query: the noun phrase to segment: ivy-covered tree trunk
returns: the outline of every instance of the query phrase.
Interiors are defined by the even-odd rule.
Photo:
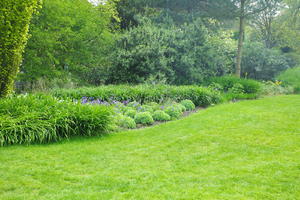
[[[40,0],[1,0],[0,3],[0,98],[5,97],[10,94],[13,90],[14,85],[14,81],[18,72],[20,65],[22,61],[22,54],[28,38],[28,31],[31,18],[37,7]]]

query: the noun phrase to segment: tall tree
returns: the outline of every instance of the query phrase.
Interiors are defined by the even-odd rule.
[[[28,38],[28,31],[31,18],[33,14],[37,9],[39,0],[0,0],[0,33],[1,37],[0,42],[0,97],[5,97],[10,94],[13,90],[14,81],[18,72],[22,59],[22,54]]]

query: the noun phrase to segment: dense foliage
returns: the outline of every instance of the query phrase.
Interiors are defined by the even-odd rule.
[[[0,5],[0,66],[0,98],[6,96],[12,92],[14,85],[14,81],[16,77],[19,70],[19,67],[22,61],[22,54],[28,38],[28,32],[30,21],[34,12],[37,8],[39,0],[1,0]]]
[[[88,83],[96,85],[102,83],[105,79],[106,70],[109,65],[108,56],[111,47],[113,43],[113,27],[110,22],[115,16],[115,12],[113,4],[109,4],[94,6],[86,0],[44,0],[43,8],[38,15],[34,16],[30,29],[31,36],[25,49],[24,62],[21,68],[22,72],[19,77],[19,82],[18,87],[23,90],[41,89],[45,89],[53,87],[62,87],[80,84]]]
[[[0,100],[0,146],[14,144],[45,143],[56,141],[74,136],[89,136],[103,133],[109,130],[112,121],[111,117],[112,111],[110,107],[104,106],[82,105],[81,104],[64,101],[59,101],[51,96],[37,96],[29,95],[9,98]]]
[[[284,85],[288,85],[292,86],[295,90],[296,92],[300,93],[300,67],[296,67],[287,70],[281,73],[277,78],[282,81]]]
[[[259,93],[259,92],[261,88],[261,84],[257,81],[249,79],[242,79],[232,76],[225,76],[221,77],[215,77],[210,79],[209,82],[210,83],[218,84],[222,87],[220,88],[226,92],[232,90],[232,88],[236,88],[240,86],[238,85],[242,86],[242,89],[244,93],[250,94],[254,94]]]
[[[113,63],[111,76],[109,81],[112,83],[142,83],[147,82],[175,84],[193,84],[201,82],[208,77],[230,73],[232,69],[234,53],[234,43],[229,34],[210,31],[201,20],[196,20],[191,23],[178,26],[176,26],[173,20],[169,18],[163,18],[163,23],[155,23],[145,19],[138,27],[128,30],[118,39],[116,49],[113,55]],[[211,26],[213,26],[213,22],[210,22]]]
[[[221,96],[215,91],[211,90],[207,88],[196,86],[180,86],[158,85],[140,85],[134,86],[120,85],[118,86],[110,85],[108,86],[103,86],[99,87],[91,88],[65,89],[55,90],[51,94],[55,96],[62,99],[77,99],[79,100],[83,97],[88,97],[92,99],[99,99],[103,101],[114,101],[112,100],[121,101],[136,101],[141,103],[152,102],[163,102],[170,99],[178,102],[182,100],[188,99],[194,102],[195,106],[206,106],[217,103],[221,101]]]
[[[260,80],[273,80],[280,72],[290,68],[292,64],[290,59],[286,56],[282,54],[279,50],[266,48],[262,43],[254,42],[250,42],[245,44],[244,49],[244,54],[242,62],[242,75],[249,78]]]

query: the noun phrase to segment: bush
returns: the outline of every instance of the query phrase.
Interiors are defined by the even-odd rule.
[[[137,113],[134,119],[136,120],[134,121],[138,124],[146,125],[150,125],[154,123],[154,121],[151,115],[151,113],[147,112],[140,112],[142,113]]]
[[[195,109],[195,104],[190,100],[184,100],[179,103],[185,107],[187,111],[190,111]]]
[[[171,118],[168,114],[161,110],[156,110],[158,111],[155,111],[153,115],[153,119],[156,121],[167,121],[171,120]]]
[[[239,83],[235,83],[232,88],[231,87],[228,91],[229,93],[238,94],[243,94],[244,93],[244,89],[243,85]]]
[[[0,100],[0,145],[21,144],[40,143],[44,143],[61,140],[63,138],[68,138],[77,135],[88,136],[95,135],[106,132],[111,128],[112,120],[111,116],[112,112],[111,107],[103,106],[83,105],[66,101],[58,101],[52,97],[42,95],[36,96],[31,95],[27,96],[14,97]]]
[[[153,108],[151,106],[147,105],[144,105],[138,108],[139,113],[140,112],[146,112],[153,113]]]
[[[111,85],[107,86],[103,86],[91,88],[65,89],[61,89],[52,91],[51,94],[61,99],[80,99],[85,96],[90,98],[99,99],[103,101],[110,101],[114,100],[122,102],[125,101],[132,101],[127,106],[134,107],[138,107],[140,102],[141,104],[145,104],[149,102],[153,102],[160,103],[170,99],[174,101],[179,102],[182,100],[189,99],[194,102],[195,106],[208,106],[212,104],[216,104],[221,101],[221,97],[219,93],[208,88],[201,87],[197,86],[181,86],[159,85],[139,85],[135,86],[121,85]]]
[[[130,117],[133,118],[134,118],[137,113],[137,111],[133,109],[128,109],[125,113],[125,115]]]
[[[288,94],[292,94],[294,92],[294,88],[293,87],[288,85],[289,86],[284,86],[280,83],[282,82],[275,81],[277,82],[268,81],[267,82],[263,82],[263,84],[261,94],[264,95],[275,95]]]
[[[283,81],[284,86],[285,85],[289,85],[295,88],[295,92],[300,93],[300,67],[296,67],[287,70],[281,73],[277,78],[279,80]]]
[[[178,106],[172,105],[173,106],[169,106],[164,110],[171,118],[172,119],[177,119],[181,116],[182,112],[180,108]]]
[[[117,123],[120,127],[128,129],[132,129],[136,128],[136,125],[135,120],[130,117],[126,116],[124,116],[122,115],[119,119],[118,117],[118,121]]]
[[[261,85],[260,82],[250,79],[241,79],[237,77],[233,76],[224,76],[222,77],[215,77],[210,79],[209,82],[209,83],[213,83],[218,84],[222,86],[225,92],[229,91],[232,88],[237,84],[239,84],[243,86],[243,88],[244,92],[248,94],[259,93],[261,89]]]

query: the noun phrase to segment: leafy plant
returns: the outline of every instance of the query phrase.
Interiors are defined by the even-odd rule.
[[[118,125],[123,128],[129,129],[133,129],[136,128],[136,123],[134,119],[130,117],[126,116],[124,116],[122,115],[118,120]]]
[[[184,106],[186,109],[186,110],[190,111],[195,109],[195,104],[190,100],[184,100],[179,103]]]
[[[295,92],[300,93],[300,67],[296,67],[287,70],[281,73],[277,78],[277,79],[282,81],[284,85],[289,85],[295,88]]]
[[[53,90],[51,93],[52,95],[61,99],[80,99],[85,96],[91,98],[109,102],[114,100],[122,102],[125,101],[131,101],[128,105],[130,107],[134,107],[136,108],[140,106],[140,103],[145,104],[149,102],[154,102],[159,103],[164,102],[168,100],[179,102],[182,100],[189,99],[194,102],[195,106],[206,106],[219,103],[221,99],[220,93],[211,89],[197,86],[181,86],[159,85],[139,85],[135,86],[121,85],[107,85],[109,86],[91,87],[86,87],[75,89],[63,89]]]
[[[151,115],[151,113],[147,112],[140,112],[142,113],[137,113],[134,119],[136,120],[134,121],[138,124],[146,125],[150,125],[154,123],[154,121]]]
[[[173,105],[172,106],[168,106],[164,111],[172,118],[170,119],[177,119],[181,116],[182,112],[180,107]]]
[[[161,110],[156,110],[158,111],[155,111],[153,115],[153,119],[156,121],[167,121],[171,120],[170,114],[169,116],[166,112],[165,112]]]
[[[259,93],[261,88],[261,86],[260,82],[250,79],[243,79],[233,76],[224,76],[222,77],[214,77],[209,80],[209,83],[216,83],[222,86],[225,92],[229,91],[229,89],[234,87],[235,84],[241,84],[243,87],[244,92],[249,94],[254,93]]]
[[[112,124],[112,109],[108,106],[102,106],[84,105],[67,101],[59,101],[53,97],[42,95],[31,95],[27,96],[20,96],[0,100],[0,145],[41,143],[46,143],[56,141],[78,135],[87,136],[95,135],[109,131]]]

